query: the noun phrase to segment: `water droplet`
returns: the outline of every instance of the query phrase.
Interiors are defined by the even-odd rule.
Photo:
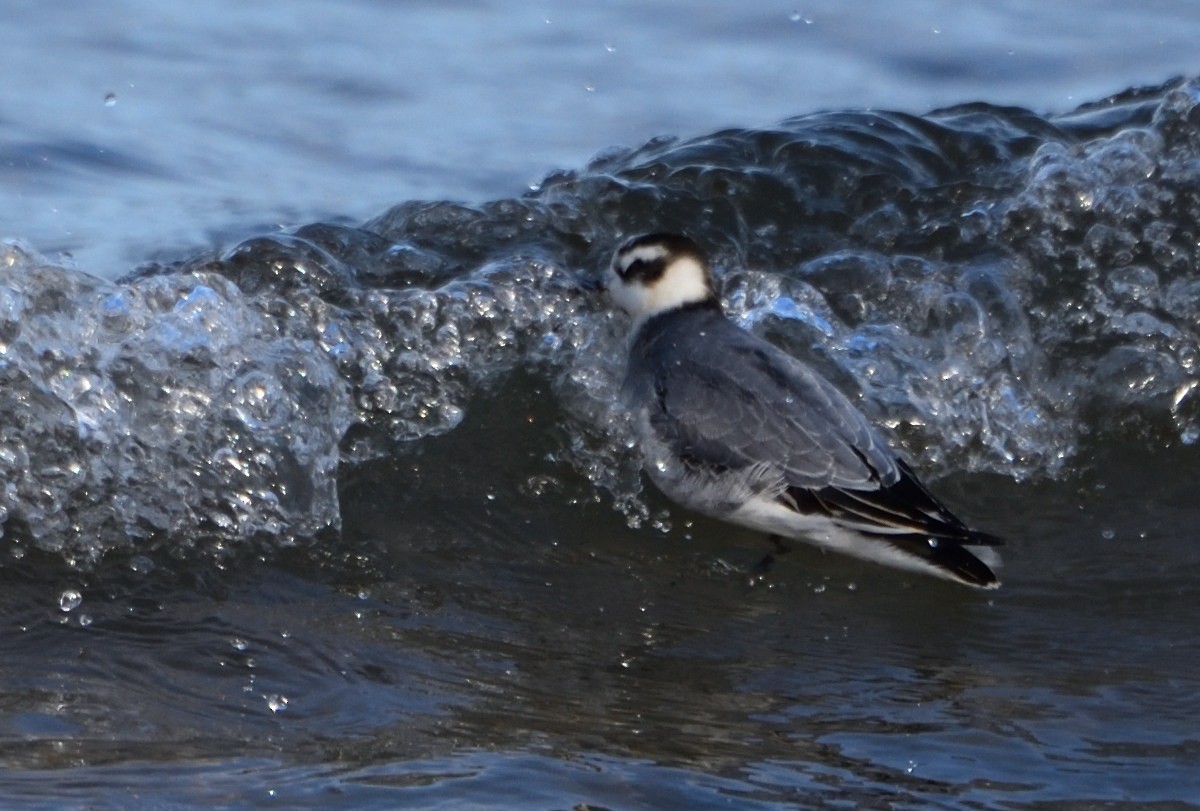
[[[917,766],[917,761],[913,760],[909,760],[905,768],[905,772],[908,774],[912,774],[915,770]]]
[[[67,589],[60,594],[59,603],[60,610],[64,612],[68,612],[72,611],[82,603],[83,597],[79,591],[72,589]]]
[[[242,651],[247,650],[248,646],[247,641],[241,638],[236,637],[230,640],[230,643],[235,650]]]
[[[87,627],[91,625],[93,621],[92,617],[87,614],[81,614],[78,619],[80,627]]]
[[[117,95],[113,92],[108,92],[104,98],[104,105],[107,107],[112,107],[116,105],[117,101]]]
[[[803,18],[802,13],[798,10],[792,10],[789,15],[789,19],[793,22],[800,22]]]
[[[1104,529],[1101,533],[1102,537],[1106,540],[1112,540],[1115,536],[1115,531],[1111,529]]]
[[[133,572],[141,574],[147,574],[153,572],[156,566],[148,557],[139,555],[132,558],[129,563],[129,567]]]
[[[826,590],[826,586],[823,584],[819,584],[812,589],[815,594],[821,594]]]
[[[271,694],[263,697],[266,699],[268,708],[274,713],[279,713],[284,711],[287,707],[289,700],[286,696],[275,694]]]

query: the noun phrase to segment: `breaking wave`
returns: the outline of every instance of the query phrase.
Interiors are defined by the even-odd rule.
[[[646,230],[681,230],[712,251],[730,315],[820,367],[926,469],[986,471],[1019,478],[1063,476],[1088,437],[1133,434],[1166,444],[1200,439],[1200,262],[1200,82],[1177,80],[1160,87],[1136,90],[1049,119],[1018,109],[971,104],[919,116],[855,111],[796,117],[769,129],[731,130],[692,140],[658,139],[636,149],[609,151],[581,170],[552,175],[522,197],[481,204],[405,202],[357,228],[322,223],[249,240],[220,255],[145,267],[114,283],[53,263],[18,241],[0,247],[0,524],[10,556],[21,557],[29,545],[86,566],[117,550],[225,551],[250,545],[287,546],[339,529],[338,469],[407,449],[459,425],[474,395],[519,368],[547,382],[563,425],[562,451],[549,460],[582,474],[636,522],[646,518],[635,461],[614,398],[624,358],[622,324],[587,287],[623,235]]]

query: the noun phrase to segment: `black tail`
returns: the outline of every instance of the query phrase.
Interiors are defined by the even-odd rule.
[[[999,580],[990,567],[964,546],[1000,546],[1005,542],[997,536],[971,529],[945,507],[918,479],[910,467],[901,460],[897,460],[900,476],[897,482],[871,490],[852,490],[828,487],[813,491],[794,487],[787,490],[786,499],[799,512],[825,514],[846,527],[886,544],[966,584],[986,588],[999,586]]]
[[[947,540],[923,535],[890,535],[866,533],[881,542],[890,544],[906,554],[924,561],[965,584],[982,588],[997,588],[1001,582],[990,567],[963,545],[964,541]],[[993,544],[1001,541],[993,536],[984,536]]]

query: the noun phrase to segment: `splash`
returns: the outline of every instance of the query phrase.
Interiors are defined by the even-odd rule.
[[[339,440],[351,421],[348,388],[327,355],[316,351],[313,337],[287,334],[226,279],[206,272],[150,277],[122,286],[52,265],[18,245],[8,243],[0,257],[0,373],[4,394],[0,399],[0,512],[21,539],[87,564],[109,551],[169,537],[187,539],[205,531],[234,540],[264,536],[283,542],[337,523],[335,483]]]
[[[562,420],[562,446],[547,463],[569,465],[637,524],[649,521],[631,435],[615,396],[622,372],[625,325],[581,282],[598,274],[614,245],[631,232],[665,229],[687,231],[714,254],[730,316],[814,364],[842,388],[929,474],[967,469],[1020,477],[1058,476],[1068,469],[1084,436],[1132,432],[1154,442],[1195,442],[1200,436],[1197,364],[1200,351],[1200,290],[1195,223],[1200,221],[1200,92],[1196,82],[1180,81],[1092,104],[1056,120],[975,103],[916,117],[872,111],[801,116],[765,130],[732,130],[689,141],[658,139],[638,149],[609,151],[582,170],[549,176],[525,197],[473,206],[446,202],[404,203],[358,228],[317,224],[172,266],[148,266],[116,283],[51,263],[21,243],[6,243],[0,256],[0,526],[13,556],[30,544],[84,566],[114,551],[289,545],[340,527],[336,485],[339,467],[398,453],[460,425],[474,395],[519,367],[548,382]]]

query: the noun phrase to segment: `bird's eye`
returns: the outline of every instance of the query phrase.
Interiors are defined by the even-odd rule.
[[[627,278],[638,275],[639,271],[644,269],[645,262],[641,259],[636,259],[624,266],[621,274],[623,277]]]
[[[619,274],[623,280],[630,280],[647,276],[649,272],[652,263],[640,258],[637,258],[625,265]]]

